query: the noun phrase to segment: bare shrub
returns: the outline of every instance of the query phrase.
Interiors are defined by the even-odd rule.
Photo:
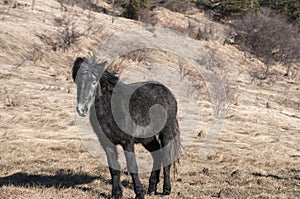
[[[204,32],[200,29],[201,28],[197,26],[192,24],[190,21],[188,24],[188,26],[184,32],[186,32],[188,36],[194,39],[199,40],[203,39],[207,36],[205,36],[205,32]]]
[[[140,17],[141,15],[144,11],[149,9],[149,4],[148,0],[119,0],[115,3],[118,5],[123,9],[121,15],[123,17],[136,20],[140,20]]]
[[[57,0],[60,4],[62,12],[63,11],[67,11],[67,5],[68,1],[64,0]]]
[[[213,34],[214,36],[213,32],[212,23],[205,23],[203,30],[203,39],[207,41],[212,40],[213,38]]]
[[[20,2],[16,1],[18,0],[2,0],[1,2],[0,0],[0,5],[3,5],[1,6],[6,7],[6,12],[7,14],[12,7],[12,9],[16,9],[18,8],[23,9],[27,7],[31,7],[30,6],[28,3]]]
[[[196,24],[192,22],[189,20],[185,20],[180,24],[172,23],[170,20],[170,23],[167,23],[163,25],[163,28],[167,28],[173,30],[174,30],[183,34],[187,36],[196,40],[201,40],[207,38],[205,35],[206,33],[202,31],[200,27]],[[154,20],[150,20],[154,22],[156,21]],[[156,24],[151,24],[154,25]]]
[[[283,91],[278,92],[278,94],[276,98],[276,101],[278,104],[287,108],[294,108],[292,109],[300,110],[300,103],[298,99],[297,101],[297,96],[295,96],[295,91],[292,90],[291,86],[287,85]]]
[[[194,1],[188,0],[167,0],[161,1],[141,0],[115,0],[117,6],[121,7],[122,8],[122,12],[121,16],[127,18],[137,20],[141,20],[141,21],[145,20],[146,13],[149,14],[148,11],[152,11],[155,8],[159,7],[163,7],[171,11],[176,12],[184,13],[191,9],[194,5]]]
[[[77,43],[79,40],[84,34],[79,31],[75,20],[71,18],[64,16],[60,17],[55,18],[55,22],[58,27],[59,27],[56,33],[50,36],[44,35],[37,35],[41,40],[52,48],[52,50],[56,51],[60,49],[64,51],[68,50],[72,45]]]
[[[12,107],[19,107],[21,104],[22,99],[21,96],[14,92],[10,92],[6,89],[8,88],[4,88],[3,92],[2,90],[1,92],[2,96],[2,100],[1,100],[5,106],[9,108]]]
[[[89,12],[88,17],[87,15],[88,20],[88,24],[85,30],[85,36],[92,36],[96,34],[97,33],[103,33],[104,28],[103,24],[98,23],[97,19],[94,13],[93,12]]]
[[[158,19],[153,12],[154,11],[152,11],[148,9],[145,9],[140,12],[139,21],[140,21],[146,24],[156,25],[158,21]]]
[[[193,1],[189,0],[167,0],[165,1],[161,1],[160,6],[170,10],[174,12],[178,12],[182,13],[187,12],[193,5],[194,7],[194,5]]]
[[[76,5],[81,8],[85,10],[91,10],[97,12],[105,12],[107,11],[103,8],[97,5],[97,3],[98,1],[96,0],[96,4],[95,1],[89,0],[56,0],[60,3],[62,11],[67,11],[68,9],[67,5],[68,6],[72,6]]]
[[[11,7],[12,8],[16,8],[18,5],[18,1],[16,0],[2,0],[1,3],[2,5]]]
[[[247,14],[242,18],[236,21],[233,26],[235,30],[236,34],[235,42],[241,47],[241,49],[254,55],[262,61],[266,66],[265,70],[261,74],[253,73],[257,78],[264,79],[268,78],[270,66],[276,63],[280,63],[286,66],[287,70],[286,75],[290,74],[291,65],[296,62],[300,61],[300,37],[299,30],[296,25],[288,23],[286,19],[273,13],[268,9],[262,9],[256,13],[251,12]]]
[[[62,28],[58,30],[57,35],[57,46],[65,51],[66,50],[73,44],[77,43],[79,40],[82,35],[83,37],[83,33],[79,33],[81,32],[77,29],[77,25],[75,21],[71,19],[67,18],[63,18],[62,21],[58,25],[62,27]]]
[[[38,44],[34,44],[31,46],[31,50],[25,55],[25,60],[28,60],[34,62],[32,63],[37,63],[37,62],[42,60],[44,56],[44,53],[41,47],[42,46],[36,45]]]

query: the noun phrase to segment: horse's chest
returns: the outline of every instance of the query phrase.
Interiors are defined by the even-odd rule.
[[[126,134],[122,131],[120,129],[114,120],[113,113],[112,115],[110,100],[102,96],[102,97],[97,100],[95,100],[95,108],[98,122],[105,135],[106,135],[109,140],[115,144],[122,144],[122,142],[127,142],[130,138],[130,136]]]

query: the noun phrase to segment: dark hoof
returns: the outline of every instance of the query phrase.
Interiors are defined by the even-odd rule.
[[[148,195],[153,196],[158,194],[154,191],[150,191],[152,192],[148,191]]]
[[[139,195],[141,196],[136,196],[136,199],[144,199],[145,198],[144,195]]]
[[[167,190],[164,190],[163,193],[163,195],[170,195],[171,191]]]
[[[123,196],[122,192],[121,190],[121,192],[113,194],[112,197],[112,199],[122,199],[122,194]]]
[[[155,184],[149,184],[148,190],[147,193],[149,195],[153,195],[151,196],[156,195],[157,195],[157,185]]]
[[[150,186],[147,192],[147,194],[153,196],[153,195],[157,195],[156,187],[152,187],[151,189]]]

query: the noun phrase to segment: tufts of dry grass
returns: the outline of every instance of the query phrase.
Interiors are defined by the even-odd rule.
[[[56,33],[54,18],[63,15],[58,2],[50,0],[36,2],[35,11],[25,7],[14,8],[5,13],[0,13],[0,24],[3,28],[0,35],[0,190],[0,198],[109,198],[111,193],[110,178],[108,168],[96,160],[86,149],[79,138],[74,119],[74,86],[70,76],[70,70],[75,56],[84,56],[109,35],[136,28],[142,28],[142,24],[125,19],[117,18],[112,26],[111,17],[100,13],[95,13],[92,19],[101,30],[81,39],[66,52],[52,50],[43,44],[36,35]],[[212,116],[210,99],[202,78],[194,75],[193,69],[187,64],[179,61],[174,54],[161,51],[135,52],[118,60],[120,64],[114,67],[121,73],[125,71],[119,66],[132,64],[134,68],[139,64],[160,61],[182,75],[181,79],[194,83],[196,87],[190,90],[199,92],[199,108],[201,112],[200,125],[192,145],[182,156],[177,175],[172,180],[173,190],[170,198],[300,198],[299,143],[299,119],[280,112],[287,111],[293,115],[299,115],[298,103],[300,79],[297,75],[292,79],[285,77],[277,76],[271,87],[268,81],[252,82],[248,72],[258,68],[263,64],[254,58],[245,57],[238,49],[228,45],[224,46],[222,40],[215,39],[214,41],[198,40],[219,65],[211,69],[219,74],[228,85],[227,89],[233,99],[219,140],[207,157],[199,157],[199,151],[205,138]],[[88,27],[90,13],[75,6],[68,9],[83,27]],[[124,198],[134,198],[130,176],[122,174],[122,184],[124,188]],[[147,189],[149,173],[140,174],[143,187]],[[285,71],[279,66],[273,72]],[[223,30],[217,28],[221,24],[215,24],[216,32]],[[162,192],[162,180],[159,184],[159,192]],[[146,198],[163,198],[159,195]],[[195,107],[180,107],[195,110]],[[21,1],[30,4],[31,0]],[[160,24],[164,18],[159,16]]]

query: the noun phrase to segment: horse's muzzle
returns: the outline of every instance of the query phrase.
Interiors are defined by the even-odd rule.
[[[88,111],[89,111],[87,106],[83,105],[78,105],[77,107],[77,111],[80,116],[84,117],[88,115]]]

